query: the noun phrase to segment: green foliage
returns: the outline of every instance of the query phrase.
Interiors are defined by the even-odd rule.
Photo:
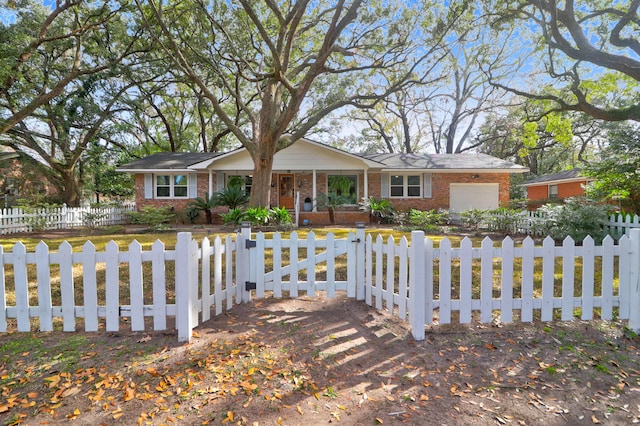
[[[465,211],[460,214],[463,226],[476,230],[478,230],[481,224],[485,223],[487,221],[489,214],[489,210],[475,209],[471,209]]]
[[[251,222],[252,225],[257,226],[263,226],[269,223],[270,216],[270,210],[265,207],[259,206],[257,207],[250,207],[245,210],[244,215],[244,221]]]
[[[215,194],[211,197],[206,193],[204,198],[200,197],[195,198],[187,203],[187,216],[194,219],[192,222],[198,217],[199,212],[204,212],[206,217],[206,223],[210,225],[213,220],[212,211],[218,204],[218,198]]]
[[[175,218],[175,214],[172,208],[166,207],[145,206],[138,211],[129,213],[132,223],[147,225],[149,229],[159,230],[166,228],[166,224],[170,222]]]
[[[216,201],[217,205],[222,206],[226,206],[232,210],[244,205],[249,201],[249,196],[245,192],[240,186],[227,186],[226,188],[216,194]]]
[[[96,228],[101,220],[105,218],[107,215],[103,213],[86,213],[82,215],[82,220],[83,226],[84,226],[88,228]]]
[[[223,213],[220,215],[224,224],[227,225],[238,225],[245,221],[245,211],[240,208],[233,208],[235,209],[230,209],[227,213]]]
[[[638,125],[626,124],[622,125],[609,125],[608,144],[601,153],[599,161],[590,163],[582,171],[587,175],[592,177],[596,180],[587,187],[587,195],[592,198],[600,200],[612,200],[619,204],[622,209],[630,213],[640,214],[640,130]]]
[[[354,204],[356,200],[355,197],[355,193],[352,194],[351,192],[353,181],[349,176],[333,175],[329,177],[328,182],[330,197],[334,198],[338,196],[344,198],[345,200],[344,204]]]
[[[510,233],[516,233],[518,230],[518,224],[522,217],[522,210],[517,210],[506,208],[500,208],[489,212],[488,212],[485,219],[489,230],[495,232],[499,232],[507,234]]]
[[[561,241],[568,236],[572,237],[576,242],[581,242],[585,237],[591,236],[598,245],[607,234],[603,227],[608,220],[610,206],[603,204],[599,204],[585,198],[565,198],[565,204],[551,205],[546,205],[538,209],[542,218],[536,222],[534,230],[542,235],[551,237],[557,241]]]
[[[360,204],[361,208],[362,208],[369,213],[372,222],[379,223],[388,223],[392,221],[394,217],[394,210],[393,206],[389,200],[381,198],[376,200],[373,196],[369,198],[364,200]]]
[[[399,213],[395,215],[396,222],[400,225],[402,229],[407,230],[437,231],[449,222],[449,212],[445,210],[434,210],[422,211],[414,209],[410,209],[409,211]]]
[[[270,210],[269,221],[277,225],[285,225],[292,224],[292,219],[287,208],[281,207],[275,207]]]

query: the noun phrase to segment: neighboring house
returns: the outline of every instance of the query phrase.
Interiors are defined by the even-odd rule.
[[[20,161],[18,153],[0,146],[0,193],[1,199],[0,204],[0,208],[13,207],[18,199],[23,198],[33,199],[40,196],[55,195],[55,190],[42,175],[27,167]]]
[[[527,199],[529,200],[530,206],[534,208],[547,201],[561,200],[568,197],[580,196],[585,194],[585,186],[595,179],[586,177],[581,174],[581,169],[577,168],[553,174],[541,176],[527,181],[522,184],[527,190]]]
[[[456,211],[471,209],[495,209],[509,201],[510,174],[527,172],[528,168],[484,154],[384,154],[362,155],[347,152],[304,138],[275,154],[273,165],[271,205],[294,209],[298,198],[301,220],[308,218],[315,224],[325,223],[326,213],[317,213],[315,202],[303,204],[305,199],[316,200],[320,194],[332,193],[335,183],[340,182],[343,195],[348,195],[352,204],[340,210],[351,211],[351,216],[337,217],[338,221],[351,223],[368,218],[358,210],[358,201],[372,197],[389,199],[397,211],[412,208],[424,210],[441,209]],[[116,170],[135,174],[136,190],[136,204],[138,208],[148,205],[172,206],[177,210],[184,208],[190,199],[223,190],[231,177],[243,177],[246,191],[250,191],[253,162],[245,148],[224,153],[158,153],[121,166]],[[311,208],[307,212],[303,207]]]

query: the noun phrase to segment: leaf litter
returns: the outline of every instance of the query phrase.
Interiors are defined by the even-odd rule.
[[[62,423],[164,425],[178,424],[285,425],[332,423],[347,424],[509,424],[518,425],[579,423],[606,424],[640,424],[640,340],[618,323],[597,321],[538,324],[428,326],[425,342],[413,341],[406,324],[386,313],[340,296],[330,300],[321,295],[290,300],[265,299],[236,307],[198,327],[190,344],[177,344],[175,333],[78,333],[7,334],[0,336],[0,421],[4,424],[58,424]],[[72,336],[82,341],[75,346],[64,342]],[[16,343],[27,339],[24,348]]]

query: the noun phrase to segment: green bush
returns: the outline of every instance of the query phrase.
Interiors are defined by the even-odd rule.
[[[269,221],[270,222],[276,225],[287,225],[292,223],[292,219],[287,208],[281,207],[275,207],[270,210]]]
[[[411,209],[406,212],[397,213],[395,217],[396,222],[400,225],[402,229],[409,230],[439,231],[442,226],[449,224],[449,215],[448,211],[442,210],[434,210],[422,211],[415,209]]]
[[[476,230],[478,230],[481,224],[485,223],[488,217],[488,210],[474,209],[470,209],[472,210],[467,210],[461,213],[461,219],[463,226]]]
[[[241,187],[233,185],[234,186],[229,186],[221,191],[217,192],[215,195],[216,205],[229,207],[230,211],[244,205],[249,201],[249,197]]]
[[[245,213],[244,220],[245,221],[251,222],[252,225],[257,226],[263,226],[269,223],[270,216],[270,212],[268,208],[259,206],[260,207],[252,207],[248,208],[243,212]]]
[[[517,210],[506,208],[501,208],[489,211],[486,216],[486,222],[489,230],[494,232],[509,233],[514,233],[518,231],[518,225],[522,217],[521,210]]]
[[[238,225],[242,223],[245,219],[245,211],[240,208],[235,208],[230,210],[226,213],[223,213],[220,215],[222,220],[225,225]]]
[[[565,204],[543,206],[537,211],[541,213],[542,219],[537,221],[534,230],[544,236],[549,236],[559,242],[570,235],[577,242],[581,242],[586,236],[590,236],[594,239],[596,243],[600,243],[607,234],[603,226],[608,220],[609,213],[611,206],[595,203],[588,199],[575,197],[565,199]]]
[[[166,224],[170,222],[176,217],[171,207],[167,207],[145,206],[138,211],[129,213],[132,223],[147,225],[149,229],[161,230],[168,227]]]
[[[375,223],[389,223],[393,221],[394,217],[394,209],[392,203],[387,199],[376,199],[373,197],[363,200],[360,204],[361,208],[362,208],[369,213],[371,221]]]

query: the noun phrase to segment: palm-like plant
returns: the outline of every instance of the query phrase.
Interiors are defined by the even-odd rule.
[[[205,214],[207,224],[212,224],[213,218],[212,210],[218,205],[218,198],[216,194],[210,196],[206,193],[204,198],[198,197],[191,201],[187,204],[187,208],[198,212],[203,211]]]
[[[350,201],[349,197],[344,196],[335,194],[328,195],[321,192],[318,197],[317,202],[317,206],[321,208],[327,208],[329,215],[330,223],[332,226],[335,225],[335,217],[334,213],[336,208],[349,203]]]
[[[217,205],[230,207],[228,208],[232,210],[245,204],[249,201],[249,197],[241,187],[233,185],[235,186],[229,186],[221,191],[216,193]]]

